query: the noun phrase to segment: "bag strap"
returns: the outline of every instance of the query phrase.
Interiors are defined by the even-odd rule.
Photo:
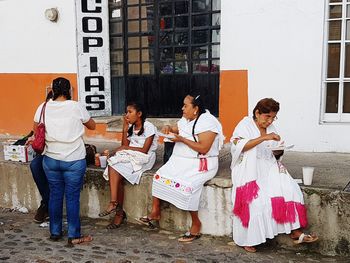
[[[43,118],[43,122],[45,125],[45,110],[47,102],[45,102],[42,108],[39,121],[39,125],[41,123],[41,119]]]

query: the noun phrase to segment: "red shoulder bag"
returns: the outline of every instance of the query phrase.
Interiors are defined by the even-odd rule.
[[[45,102],[42,108],[40,117],[39,121],[39,125],[38,125],[35,133],[33,142],[32,143],[32,147],[34,151],[38,154],[40,154],[44,151],[45,145],[45,114],[46,102]],[[42,119],[42,123],[41,121]]]

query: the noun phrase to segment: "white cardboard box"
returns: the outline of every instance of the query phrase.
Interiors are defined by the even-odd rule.
[[[4,159],[7,160],[21,162],[27,162],[32,161],[36,154],[31,145],[25,145],[27,146],[21,145],[13,145],[14,141],[12,140],[5,143],[4,144]]]

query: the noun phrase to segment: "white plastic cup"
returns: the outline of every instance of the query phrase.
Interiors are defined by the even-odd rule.
[[[312,184],[314,169],[314,167],[302,167],[303,175],[303,184],[306,185],[310,185]]]
[[[107,164],[107,156],[99,156],[99,157],[101,168],[106,168]]]

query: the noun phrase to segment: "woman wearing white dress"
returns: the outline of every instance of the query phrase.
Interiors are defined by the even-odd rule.
[[[110,182],[110,203],[106,210],[99,214],[100,218],[115,212],[115,216],[112,222],[107,227],[107,229],[114,229],[119,227],[124,220],[126,220],[126,214],[123,210],[124,192],[124,186],[123,182],[125,178],[130,184],[138,184],[143,172],[152,168],[155,162],[156,158],[155,152],[157,148],[158,142],[157,130],[154,125],[146,120],[146,111],[140,103],[130,102],[127,107],[126,115],[124,118],[122,144],[116,151],[115,155],[108,159],[108,166],[104,173],[104,177]]]
[[[279,160],[284,151],[272,151],[271,147],[276,146],[280,140],[273,123],[279,110],[279,103],[272,99],[266,98],[259,101],[253,111],[253,117],[246,117],[238,124],[233,133],[231,140],[232,165],[231,163],[233,188],[233,238],[236,244],[243,247],[249,252],[256,252],[255,246],[265,242],[267,238],[273,239],[279,233],[291,234],[291,238],[297,243],[317,241],[317,237],[313,235],[306,235],[299,229],[307,226],[307,219],[302,192],[297,184]]]
[[[199,202],[204,183],[212,178],[216,175],[218,168],[218,158],[219,150],[222,145],[223,141],[222,127],[218,120],[206,110],[203,105],[201,96],[197,93],[193,93],[185,97],[182,108],[183,116],[178,122],[176,126],[163,128],[163,132],[167,134],[172,133],[175,137],[171,140],[176,142],[171,156],[167,163],[160,168],[154,175],[152,189],[153,201],[151,213],[147,216],[139,219],[152,227],[160,221],[160,199],[171,203],[180,209],[191,212],[192,224],[190,230],[184,236],[179,239],[180,242],[189,242],[200,237],[201,222],[198,216]]]

